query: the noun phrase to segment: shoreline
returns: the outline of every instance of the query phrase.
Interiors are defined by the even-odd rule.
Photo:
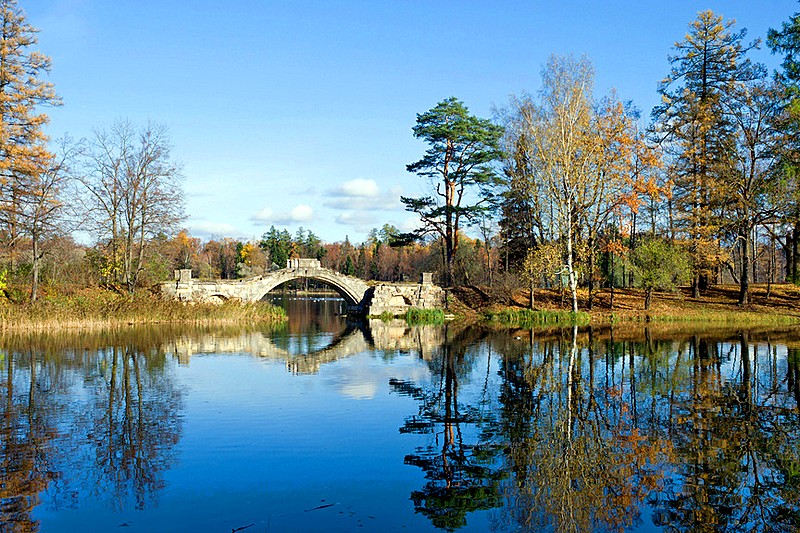
[[[576,321],[580,324],[594,326],[624,324],[651,324],[743,326],[759,327],[800,325],[800,286],[788,284],[774,284],[769,288],[770,298],[766,298],[767,286],[754,286],[752,292],[752,304],[744,307],[737,305],[737,286],[716,286],[699,299],[691,298],[687,288],[675,293],[656,293],[650,309],[644,310],[644,292],[634,289],[615,289],[613,309],[609,288],[595,291],[592,309],[588,309],[588,293],[585,289],[579,292],[579,312],[577,317],[573,317],[567,301],[559,290],[540,289],[535,292],[535,307],[533,311],[529,310],[530,291],[515,290],[503,303],[492,297],[489,288],[464,287],[454,291],[453,312],[482,320],[500,317],[505,314],[518,321],[536,321],[534,317],[525,320],[525,315],[532,314],[542,316],[542,322],[552,323],[571,324]]]
[[[482,323],[507,327],[544,327],[573,325],[598,327],[628,325],[651,325],[700,328],[719,327],[775,328],[800,326],[800,286],[789,284],[775,284],[769,288],[770,298],[766,298],[767,286],[753,286],[752,305],[741,307],[736,302],[736,286],[717,286],[698,299],[691,298],[686,289],[676,293],[657,293],[650,310],[643,310],[644,292],[633,289],[615,289],[614,308],[610,308],[610,290],[595,291],[593,310],[588,310],[588,293],[584,290],[579,293],[580,312],[573,317],[560,290],[537,289],[534,312],[528,309],[529,292],[521,290],[514,291],[504,302],[487,287],[462,287],[449,291],[451,297],[448,308],[442,311],[445,317],[464,324]],[[6,302],[0,305],[0,332],[82,331],[117,329],[141,326],[188,327],[201,326],[280,325],[288,321],[284,310],[267,302],[246,303],[194,304],[164,299],[151,294],[139,294],[132,298],[100,290],[91,290],[65,297],[45,298],[33,304]],[[277,296],[334,296],[334,291],[280,291]],[[413,323],[428,323],[424,318]],[[442,321],[437,314],[436,323]]]

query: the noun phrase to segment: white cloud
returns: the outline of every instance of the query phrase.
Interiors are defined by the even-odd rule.
[[[367,232],[374,227],[375,227],[378,221],[376,216],[370,212],[360,211],[355,211],[351,212],[345,212],[338,215],[335,219],[336,223],[352,227],[359,232]]]
[[[423,224],[418,216],[413,216],[405,219],[399,223],[398,228],[399,229],[404,232],[412,232],[416,230],[421,228]]]
[[[216,237],[238,237],[242,235],[242,232],[232,224],[209,221],[189,221],[186,226],[192,235],[205,239]]]
[[[347,198],[353,197],[364,198],[376,198],[381,194],[377,183],[371,179],[353,179],[343,183],[331,191],[331,196]]]
[[[312,207],[304,204],[299,204],[288,212],[274,212],[271,208],[267,207],[251,216],[250,220],[255,222],[268,224],[289,225],[308,222],[314,220],[314,211]]]
[[[312,220],[314,213],[313,208],[305,204],[301,204],[293,208],[289,214],[289,217],[292,222],[306,222]]]
[[[268,222],[272,220],[273,216],[273,212],[271,208],[266,207],[251,217],[251,220],[257,222]]]
[[[399,199],[402,193],[398,186],[384,193],[375,181],[370,179],[355,179],[343,183],[328,192],[328,199],[323,203],[327,207],[339,210],[395,210],[401,207]]]

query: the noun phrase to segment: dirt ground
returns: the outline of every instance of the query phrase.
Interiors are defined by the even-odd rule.
[[[751,290],[751,304],[745,307],[738,305],[739,285],[717,285],[703,292],[699,298],[692,298],[690,288],[683,288],[677,293],[655,292],[649,312],[644,312],[644,291],[635,289],[614,289],[613,308],[610,289],[595,291],[592,309],[588,307],[588,292],[585,288],[579,291],[579,309],[590,313],[594,318],[607,319],[612,315],[621,319],[631,319],[648,316],[671,316],[694,315],[709,312],[720,313],[762,313],[800,317],[800,286],[783,283],[773,285],[768,289],[766,284],[752,285]],[[475,313],[504,307],[525,308],[529,306],[529,290],[519,289],[510,293],[487,287],[467,286],[453,289],[452,294],[457,298],[452,303],[455,312]],[[535,305],[536,309],[569,310],[571,305],[568,293],[555,290],[540,289],[535,292]]]

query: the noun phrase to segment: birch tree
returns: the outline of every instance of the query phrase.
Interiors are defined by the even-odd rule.
[[[606,221],[614,204],[621,200],[624,161],[630,158],[632,116],[613,96],[598,107],[594,99],[594,72],[590,61],[585,57],[579,59],[569,56],[552,56],[542,72],[542,89],[538,101],[529,96],[512,99],[511,121],[507,127],[507,144],[517,147],[513,169],[526,175],[534,205],[533,216],[542,243],[556,240],[562,245],[563,271],[567,278],[574,312],[578,311],[577,287],[578,283],[578,243],[591,243],[594,231]],[[587,239],[581,239],[580,231],[588,231]]]

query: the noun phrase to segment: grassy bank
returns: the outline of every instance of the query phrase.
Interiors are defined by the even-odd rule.
[[[501,298],[492,298],[493,291],[489,288],[476,288],[466,287],[455,290],[454,295],[458,300],[459,314],[475,316],[491,322],[523,327],[558,325],[578,323],[596,325],[629,323],[633,324],[656,323],[682,325],[744,327],[769,327],[800,326],[800,287],[792,284],[774,284],[770,287],[758,284],[752,288],[751,304],[744,307],[738,305],[738,287],[731,285],[716,286],[694,299],[688,289],[673,293],[657,293],[650,310],[644,310],[644,292],[634,289],[616,289],[613,295],[606,289],[595,292],[590,310],[587,290],[579,291],[579,314],[573,317],[569,310],[569,299],[559,291],[542,289],[536,292],[536,310],[528,310],[529,292],[524,290],[515,291],[510,297],[507,293]]]
[[[609,323],[614,324],[622,322],[631,323],[674,324],[708,324],[724,326],[785,326],[800,325],[800,316],[787,314],[758,312],[742,310],[737,311],[711,310],[686,311],[674,313],[656,314],[652,313],[642,314],[627,314],[617,315],[613,313],[609,315],[599,314],[593,318],[593,323]]]
[[[396,314],[386,311],[378,315],[374,315],[369,318],[377,318],[385,322],[391,321],[397,319],[404,319],[408,325],[440,325],[445,322],[446,316],[444,311],[440,309],[409,308],[404,314],[394,315]]]
[[[583,312],[574,313],[570,311],[554,310],[543,310],[515,309],[507,308],[494,311],[492,310],[486,311],[483,316],[487,320],[505,325],[526,328],[540,326],[571,325],[585,326],[589,324],[591,320],[591,316],[587,313]]]
[[[34,303],[14,304],[7,302],[0,304],[0,330],[92,329],[105,328],[138,324],[168,324],[172,323],[218,325],[238,323],[256,323],[279,324],[286,320],[285,310],[265,302],[243,303],[233,301],[220,304],[202,303],[187,303],[159,298],[146,293],[129,297],[106,291],[92,290],[68,296],[46,297]]]

